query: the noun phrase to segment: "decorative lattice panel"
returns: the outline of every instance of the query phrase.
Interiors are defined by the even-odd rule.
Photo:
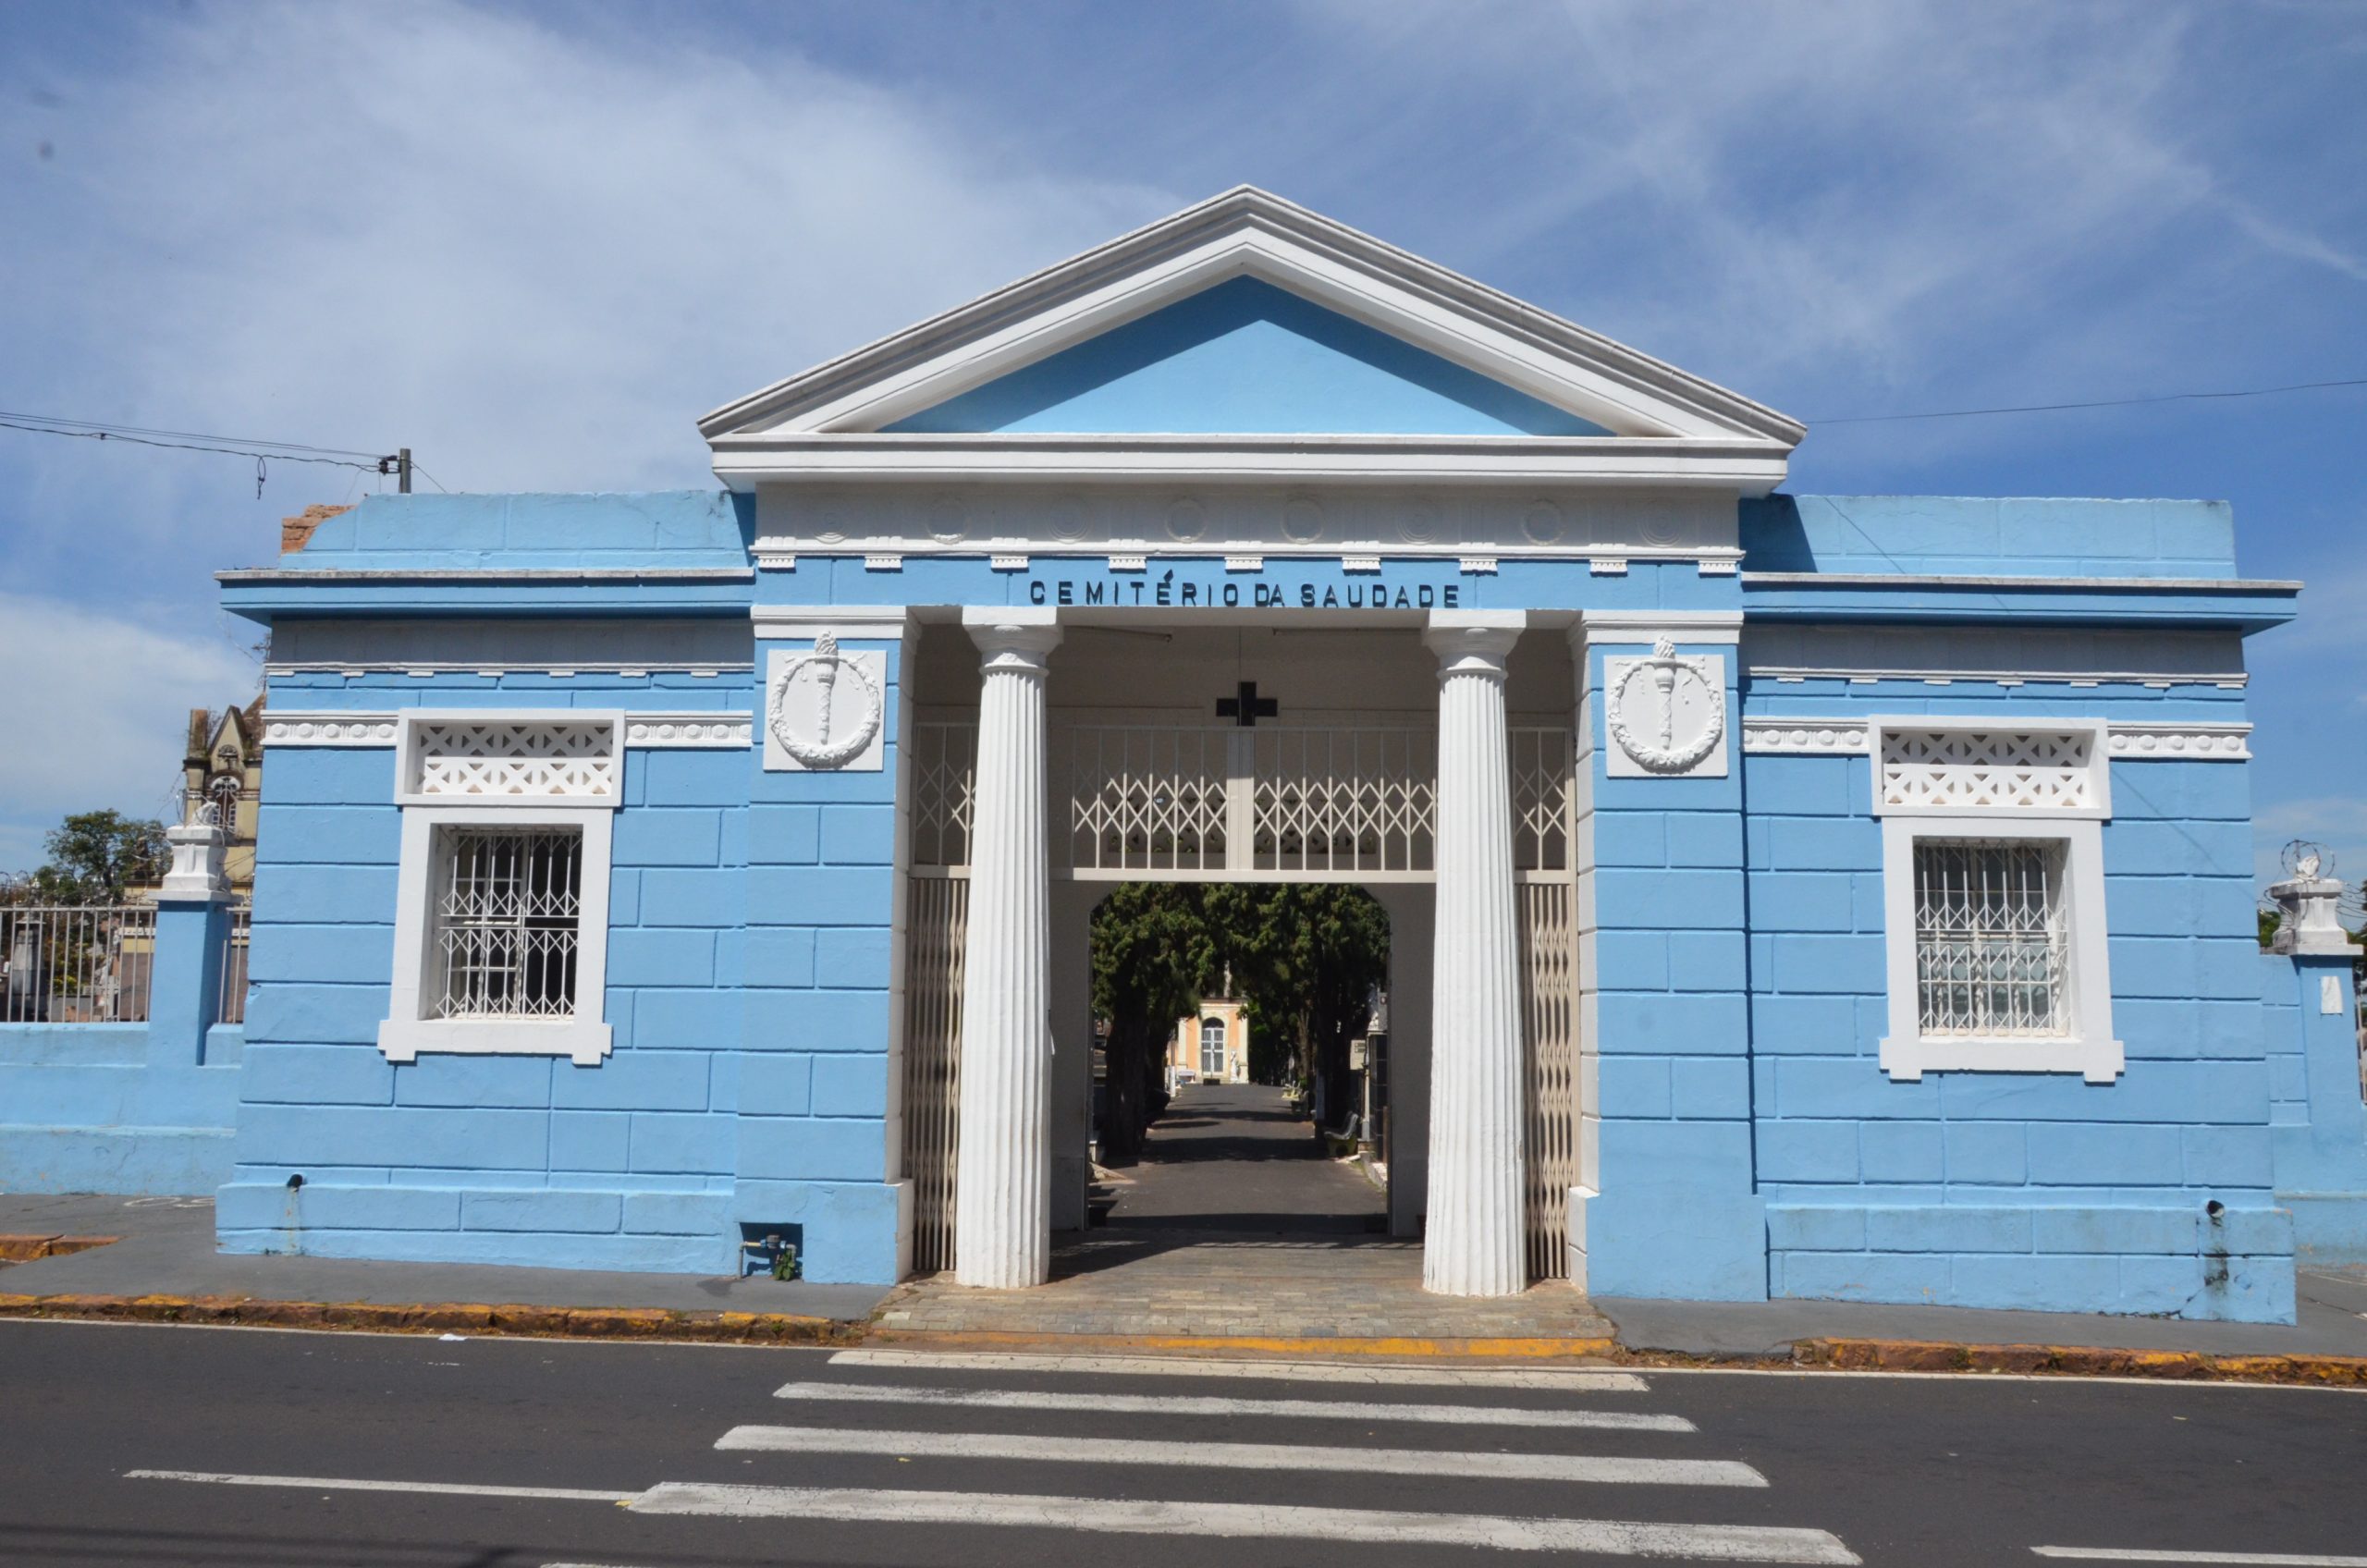
[[[914,724],[912,741],[911,861],[914,865],[951,867],[968,865],[974,816],[977,729],[975,723],[924,721]]]
[[[2085,810],[2100,805],[2093,770],[2093,732],[2021,729],[1888,729],[1881,736],[1880,801],[1889,810],[1944,812],[1982,809]]]
[[[1569,1276],[1568,1192],[1577,1179],[1578,1080],[1577,949],[1573,889],[1566,882],[1525,882],[1519,888],[1519,927],[1527,1095],[1526,1137],[1526,1246],[1528,1273],[1533,1280],[1565,1279]]]
[[[904,1171],[914,1184],[915,1271],[931,1274],[952,1267],[959,1120],[962,1004],[969,884],[961,878],[916,877],[909,881],[903,1056],[903,1119]]]
[[[1254,751],[1252,800],[1254,865],[1260,870],[1332,874],[1432,870],[1435,863],[1437,738],[1435,728],[1354,728],[1259,729],[1245,731]]]
[[[619,787],[615,726],[608,720],[421,720],[411,739],[411,790],[421,797],[462,798],[615,799]]]
[[[1228,864],[1231,746],[1235,730],[1230,728],[1168,728],[1135,726],[1077,726],[1064,732],[1069,764],[1069,847],[1073,867],[1100,871],[1221,871]]]
[[[2042,840],[1993,842],[1922,840],[1914,847],[1914,872],[1919,1028],[1925,1038],[2018,1038],[2063,1036],[2068,1030],[2067,933],[2063,888],[2064,844]]]
[[[1510,772],[1513,798],[1515,867],[1527,871],[1568,870],[1574,767],[1572,731],[1564,728],[1515,727],[1510,730]]]

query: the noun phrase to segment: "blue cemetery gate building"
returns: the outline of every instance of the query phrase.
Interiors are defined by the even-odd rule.
[[[2324,916],[2331,883],[2297,879],[2286,952],[2255,942],[2244,638],[2291,618],[2300,585],[2240,578],[2228,508],[2208,502],[1799,496],[1781,490],[1797,422],[1259,190],[1237,190],[721,409],[704,420],[719,492],[375,497],[328,520],[274,567],[223,574],[225,603],[272,634],[259,857],[244,1028],[203,1028],[200,975],[104,1067],[70,1065],[58,1024],[12,1030],[5,1172],[15,1185],[108,1179],[60,1153],[77,1131],[160,1141],[130,1182],[218,1193],[225,1250],[720,1272],[750,1234],[793,1235],[812,1279],[881,1282],[941,1268],[975,1285],[1040,1282],[1052,1231],[1085,1222],[1092,1035],[1085,921],[1110,883],[1133,879],[1354,882],[1392,916],[1391,1228],[1421,1239],[1431,1289],[1488,1295],[1560,1279],[1608,1295],[1835,1298],[2290,1320],[2296,1252],[2367,1253],[2367,1160],[2347,945]],[[198,841],[168,922],[212,907]]]

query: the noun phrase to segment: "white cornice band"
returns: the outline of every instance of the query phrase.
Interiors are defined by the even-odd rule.
[[[1576,647],[1600,644],[1650,644],[1664,634],[1675,643],[1733,645],[1739,642],[1743,622],[1743,612],[1728,610],[1654,610],[1589,609],[1581,611],[1577,622],[1570,628],[1569,638]]]
[[[2125,761],[2244,761],[2251,758],[2247,741],[2253,726],[2240,722],[2131,723],[2111,722],[2106,725],[2108,757]],[[1843,717],[1754,717],[1742,719],[1743,750],[1749,754],[1821,755],[1864,755],[1872,752],[1875,719]],[[2044,725],[2045,719],[2026,716],[1999,716],[1997,728],[2009,729],[2021,724]]]
[[[624,740],[630,749],[746,749],[753,744],[753,714],[745,711],[632,711],[624,714]],[[320,712],[266,711],[264,739],[265,747],[393,747],[397,744],[399,712],[324,711]],[[511,710],[487,708],[484,717],[498,719]]]
[[[907,606],[756,605],[750,611],[754,635],[759,640],[813,640],[827,632],[837,637],[863,641],[900,641],[909,634],[911,612]]]

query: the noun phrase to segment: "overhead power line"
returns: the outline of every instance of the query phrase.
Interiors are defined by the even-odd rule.
[[[2367,376],[2249,389],[2185,392],[2120,398],[2085,400],[2044,404],[1812,419],[1805,422],[1811,425],[1824,425],[1914,421],[2144,405],[2179,401],[2239,398],[2323,389],[2367,386]]]
[[[316,453],[329,456],[375,460],[381,454],[372,451],[336,448],[259,438],[249,438],[119,424],[0,410],[0,422],[30,422],[61,434],[104,433],[115,438],[144,437],[230,445],[242,448],[266,448],[275,453]]]
[[[0,427],[32,433],[156,447],[247,457],[256,460],[257,496],[261,496],[267,460],[298,461],[398,476],[400,492],[409,494],[413,465],[408,447],[390,454],[286,442],[156,429],[0,410]]]

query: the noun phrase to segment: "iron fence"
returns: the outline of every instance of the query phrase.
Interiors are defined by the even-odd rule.
[[[0,907],[0,1022],[68,1023],[135,1023],[147,1022],[155,945],[155,910],[144,905]]]
[[[220,986],[216,1023],[227,1024],[244,1023],[251,925],[251,905],[235,904],[229,908],[229,920],[220,956]]]

